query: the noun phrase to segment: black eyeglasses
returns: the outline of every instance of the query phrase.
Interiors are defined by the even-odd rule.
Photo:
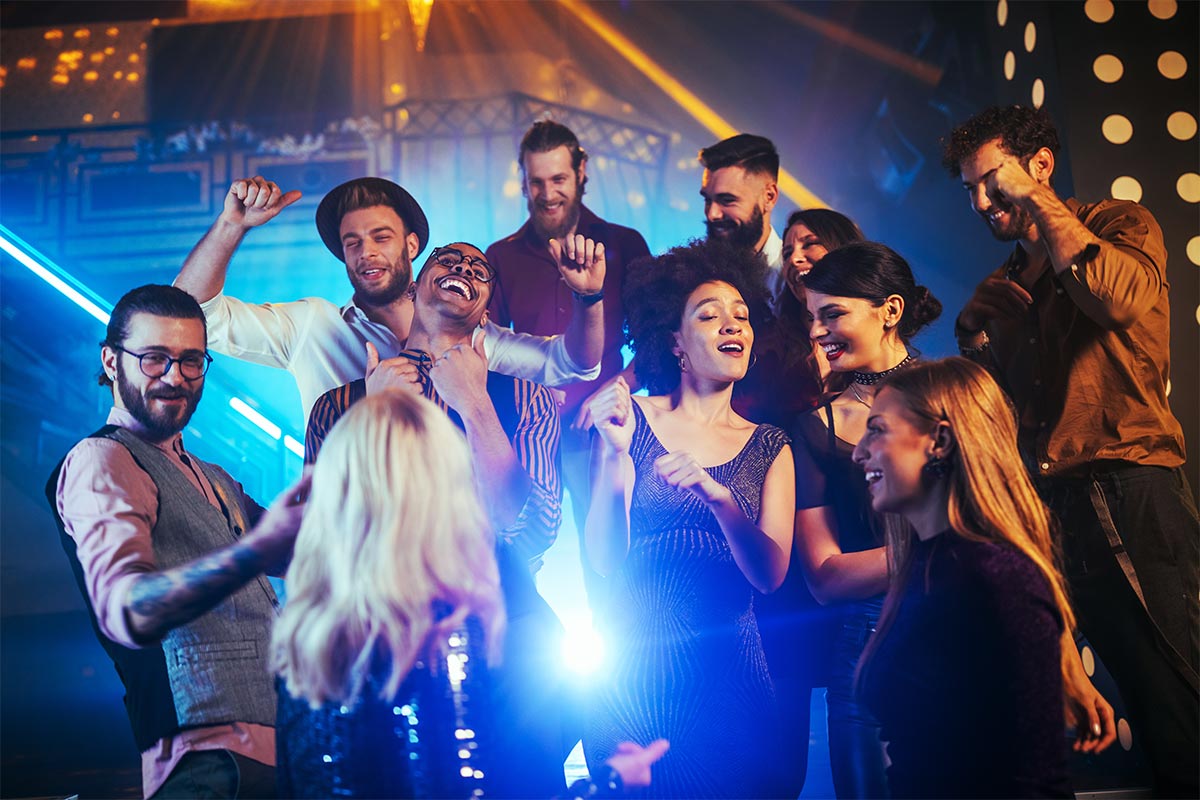
[[[485,259],[464,253],[454,247],[435,247],[431,253],[430,258],[436,261],[441,266],[452,269],[461,265],[465,262],[468,266],[475,265],[475,269],[464,270],[481,283],[490,283],[495,278],[495,271]]]
[[[183,378],[190,381],[199,379],[205,375],[213,360],[212,356],[206,352],[198,354],[191,354],[176,358],[161,352],[151,351],[140,353],[133,352],[119,346],[111,345],[112,349],[128,354],[138,359],[141,372],[148,378],[162,378],[169,372],[173,364],[178,364],[180,373]]]

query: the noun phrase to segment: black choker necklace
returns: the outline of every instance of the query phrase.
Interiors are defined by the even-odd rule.
[[[910,363],[914,358],[913,353],[908,353],[903,360],[893,367],[880,372],[864,372],[854,371],[853,376],[853,382],[862,385],[874,385],[891,374],[901,369]]]

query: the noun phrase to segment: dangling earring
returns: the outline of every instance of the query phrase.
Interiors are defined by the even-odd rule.
[[[931,454],[922,468],[923,473],[936,481],[946,477],[951,471],[953,466],[948,458],[940,456],[935,456]]]
[[[689,371],[687,354],[685,352],[681,351],[678,356],[678,363],[681,373],[685,373]]]
[[[747,371],[752,370],[757,362],[757,354],[754,352],[752,352],[747,369]]]

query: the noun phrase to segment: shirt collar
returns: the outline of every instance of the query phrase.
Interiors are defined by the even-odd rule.
[[[782,239],[772,226],[769,237],[760,251],[766,261],[768,266],[772,269],[779,270],[782,268],[782,252],[783,246]]]

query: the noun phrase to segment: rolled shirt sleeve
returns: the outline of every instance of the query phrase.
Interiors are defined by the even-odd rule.
[[[262,365],[287,369],[296,350],[299,337],[313,311],[307,299],[283,303],[252,304],[221,294],[201,304],[208,328],[208,346],[217,352]]]
[[[66,532],[75,540],[77,557],[83,570],[87,592],[103,634],[118,644],[132,648],[141,647],[131,632],[125,610],[132,585],[139,577],[157,569],[150,533],[157,521],[158,495],[152,479],[137,465],[125,446],[109,439],[89,438],[80,442],[66,457],[58,482],[57,504]]]

